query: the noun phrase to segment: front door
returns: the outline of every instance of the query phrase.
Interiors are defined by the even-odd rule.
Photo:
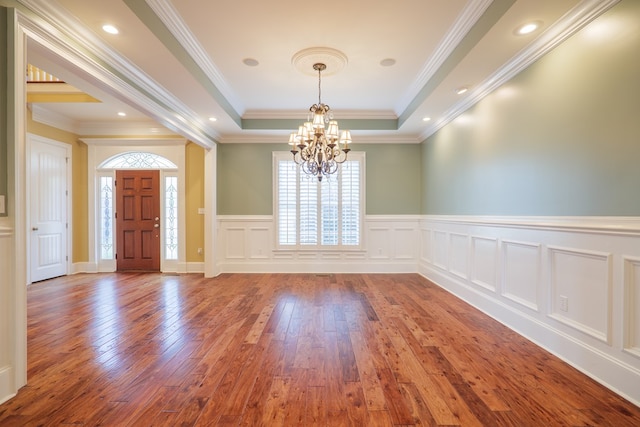
[[[149,271],[160,271],[160,235],[159,170],[116,170],[116,258],[118,271],[138,270]]]
[[[70,148],[64,144],[46,140],[39,137],[30,136],[31,149],[28,173],[29,177],[29,203],[30,219],[29,223],[30,243],[30,281],[35,282],[67,274],[68,196],[68,160]]]

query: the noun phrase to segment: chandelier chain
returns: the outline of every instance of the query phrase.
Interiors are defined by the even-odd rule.
[[[321,67],[318,67],[318,105],[321,105],[321,71],[322,71]]]

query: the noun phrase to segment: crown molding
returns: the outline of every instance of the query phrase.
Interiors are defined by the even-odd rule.
[[[383,134],[385,133],[370,135],[359,135],[353,131],[352,133],[353,140],[352,147],[356,147],[357,144],[419,144],[423,141],[417,135],[407,134],[404,135],[400,134]]]
[[[270,135],[261,134],[241,135],[243,134],[224,135],[219,142],[223,144],[282,144],[283,150],[288,146],[288,132],[281,134],[268,134]],[[416,135],[378,134],[379,135],[362,135],[352,132],[353,140],[352,146],[355,150],[358,144],[418,144],[423,141]]]
[[[32,119],[37,122],[78,135],[108,135],[112,136],[141,135],[151,135],[151,138],[163,136],[175,136],[175,133],[159,125],[153,121],[81,121],[83,122],[76,121],[56,112],[53,112],[38,104],[30,104],[30,109],[32,113]]]
[[[82,121],[77,127],[79,135],[92,135],[96,136],[103,135],[116,136],[139,135],[147,135],[151,138],[171,136],[177,136],[174,132],[157,124],[156,122],[150,121]]]
[[[114,137],[96,138],[90,137],[92,138],[79,138],[79,140],[90,146],[125,146],[129,147],[142,146],[164,146],[187,145],[188,140],[184,138],[168,138],[146,137],[138,137],[134,138],[128,137]]]
[[[140,69],[113,50],[75,18],[67,14],[55,3],[42,0],[17,0],[26,10],[20,9],[18,15],[20,24],[29,36],[59,56],[92,76],[95,80],[97,85],[105,88],[126,102],[137,107],[164,126],[194,141],[207,148],[211,148],[215,143],[216,137],[195,126],[201,119]]]
[[[433,54],[424,65],[413,84],[409,88],[405,94],[396,105],[395,112],[399,115],[406,110],[413,100],[457,47],[461,41],[480,18],[491,4],[494,0],[471,0],[465,7],[445,36],[440,42]]]
[[[61,114],[49,110],[37,104],[29,104],[29,108],[32,113],[32,120],[42,124],[76,134],[80,134],[79,125],[76,121],[69,118]]]
[[[288,134],[281,134],[276,135],[272,134],[232,134],[228,135],[223,135],[219,142],[222,144],[282,144],[284,149],[287,144],[288,138]]]
[[[525,48],[520,51],[499,69],[480,84],[465,97],[453,105],[437,120],[429,125],[420,135],[420,140],[425,140],[467,110],[557,46],[619,2],[621,0],[583,0]]]
[[[239,99],[200,43],[189,29],[172,3],[167,0],[145,0],[147,4],[164,24],[182,47],[202,70],[213,84],[239,115],[244,109],[244,107]]]
[[[247,120],[256,119],[264,120],[269,119],[279,120],[284,119],[298,119],[302,122],[311,113],[307,110],[280,110],[276,111],[270,110],[250,110],[245,112],[242,118]],[[389,119],[394,120],[398,118],[396,114],[392,111],[381,111],[365,110],[355,111],[353,110],[345,111],[330,109],[336,120],[358,119],[371,120],[385,120]]]

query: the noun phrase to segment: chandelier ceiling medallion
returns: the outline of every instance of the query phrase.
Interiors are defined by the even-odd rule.
[[[340,133],[338,122],[334,120],[330,107],[321,101],[321,74],[327,67],[325,63],[317,62],[313,64],[313,68],[318,74],[318,103],[312,105],[309,109],[312,116],[307,118],[306,122],[299,126],[298,131],[290,134],[289,141],[294,161],[301,166],[302,170],[308,175],[317,177],[318,181],[322,181],[323,177],[328,176],[336,172],[340,164],[346,161],[351,141],[350,131],[345,130]]]

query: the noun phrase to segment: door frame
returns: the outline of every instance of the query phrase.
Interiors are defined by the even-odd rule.
[[[99,166],[107,159],[126,152],[136,151],[153,153],[171,160],[178,168],[172,169],[155,168],[160,170],[160,209],[163,216],[165,211],[165,177],[170,174],[178,177],[178,260],[166,260],[164,234],[161,226],[160,272],[172,272],[185,273],[189,272],[186,260],[186,224],[185,147],[187,140],[183,138],[81,138],[80,140],[88,145],[88,232],[89,258],[88,263],[76,266],[77,270],[85,272],[116,272],[116,260],[104,260],[100,258],[99,197],[99,176],[112,176],[115,181],[115,169],[104,169]],[[114,248],[116,243],[114,239]]]
[[[69,275],[72,270],[73,239],[72,241],[73,219],[72,202],[73,198],[72,187],[73,187],[72,172],[72,145],[31,133],[26,133],[26,179],[25,186],[26,190],[25,194],[31,194],[33,184],[31,178],[31,158],[34,141],[55,146],[64,149],[67,157],[66,172],[67,194],[66,200],[67,222],[66,234],[67,246],[66,262],[65,263],[66,271],[65,275]],[[30,224],[31,212],[32,207],[28,196],[25,200],[26,210],[25,232],[27,237],[26,242],[26,253],[31,254]],[[26,258],[26,272],[27,284],[31,284],[31,260],[28,255]]]

